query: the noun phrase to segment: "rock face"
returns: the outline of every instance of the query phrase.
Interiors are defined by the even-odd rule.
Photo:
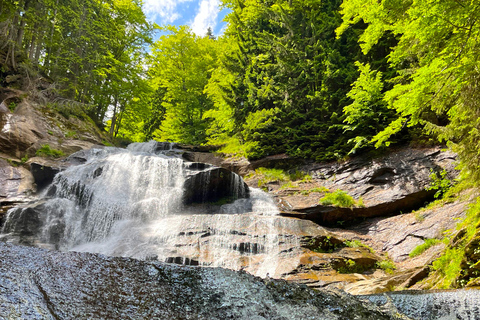
[[[23,100],[18,104],[13,113],[8,108],[4,102],[0,102],[0,148],[1,152],[18,158],[35,156],[36,151],[43,145],[47,144],[56,149],[62,150],[64,153],[69,154],[80,150],[89,148],[96,144],[101,144],[102,139],[99,132],[95,131],[94,126],[87,121],[72,116],[68,119],[61,115],[56,111],[40,106],[33,102],[27,100]]]
[[[416,283],[428,276],[429,266],[444,248],[444,244],[440,243],[430,248],[420,255],[412,258],[408,257],[411,251],[419,245],[423,244],[426,239],[442,239],[446,231],[455,229],[458,219],[465,217],[466,209],[470,201],[466,194],[463,201],[459,201],[432,208],[423,209],[416,212],[385,218],[374,218],[361,223],[346,230],[334,229],[335,234],[350,239],[355,239],[370,246],[377,252],[385,252],[395,263],[399,271],[393,275],[385,275],[375,279],[364,280],[349,284],[344,288],[348,292],[354,294],[366,294],[386,292],[396,288],[406,288],[415,287]]]
[[[4,103],[0,104],[0,151],[13,155],[19,158],[24,155],[24,150],[26,150],[38,140],[46,137],[46,129],[39,120],[41,118],[38,112],[27,103],[23,102],[16,108],[17,112],[15,114],[10,112]],[[30,114],[30,116],[25,116],[25,114]]]
[[[36,190],[34,184],[33,186],[34,181],[33,177],[29,171],[21,166],[15,167],[9,164],[7,161],[0,159],[0,206],[13,203],[20,202],[30,196]]]
[[[339,221],[346,222],[361,218],[365,218],[397,214],[401,212],[407,212],[420,207],[433,196],[434,191],[426,191],[425,187],[429,185],[431,180],[430,175],[432,170],[437,172],[446,169],[450,178],[455,177],[455,155],[450,152],[442,152],[440,148],[414,149],[399,149],[381,158],[376,159],[360,158],[341,164],[313,164],[302,167],[303,171],[310,173],[317,184],[330,190],[343,190],[356,199],[362,198],[365,207],[340,208],[318,204],[319,197],[305,197],[294,195],[279,196],[279,202],[286,215],[309,219],[324,225],[334,225]]]
[[[327,320],[332,319],[408,319],[391,309],[380,308],[370,303],[361,301],[347,294],[336,291],[315,291],[299,286],[276,280],[261,280],[245,273],[215,268],[203,268],[169,265],[124,258],[112,258],[82,253],[61,253],[32,248],[14,246],[0,243],[0,313],[4,318],[39,319],[222,319],[322,319]]]
[[[28,201],[37,188],[34,183],[34,179],[30,171],[21,166],[14,166],[2,159],[0,159],[0,228],[8,210],[18,204]]]

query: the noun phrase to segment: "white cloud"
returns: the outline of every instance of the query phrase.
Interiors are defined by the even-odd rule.
[[[144,0],[144,8],[147,16],[153,21],[161,20],[160,24],[171,24],[181,16],[177,11],[177,5],[181,4],[181,3],[193,1],[194,0]]]
[[[217,22],[216,21],[219,11],[219,0],[201,0],[199,7],[199,10],[193,21],[190,26],[195,34],[202,36],[206,34],[208,26],[212,28],[212,31],[215,27]]]

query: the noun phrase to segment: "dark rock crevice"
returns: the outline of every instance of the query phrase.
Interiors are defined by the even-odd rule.
[[[40,279],[36,276],[35,271],[32,275],[32,277],[33,281],[41,295],[42,296],[48,311],[51,316],[56,320],[63,320],[61,319],[63,318],[56,314],[55,310],[55,306],[52,302],[47,293],[40,282]]]

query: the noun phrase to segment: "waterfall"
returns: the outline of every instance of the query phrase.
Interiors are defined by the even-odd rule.
[[[83,164],[73,166],[58,174],[39,202],[10,210],[2,231],[4,240],[66,251],[77,251],[164,261],[192,265],[219,266],[237,270],[242,269],[259,276],[279,276],[287,270],[278,265],[279,256],[290,252],[292,247],[298,246],[299,239],[288,235],[288,227],[278,215],[278,211],[272,199],[261,190],[252,188],[248,190],[240,176],[223,169],[204,164],[186,163],[178,157],[164,155],[172,153],[173,144],[151,142],[130,145],[128,150],[115,148],[95,149],[89,151]],[[226,204],[207,202],[214,195],[219,195],[228,201],[237,200]]]

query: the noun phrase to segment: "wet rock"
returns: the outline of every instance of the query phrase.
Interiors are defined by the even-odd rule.
[[[242,179],[236,174],[224,168],[201,166],[205,169],[200,169],[197,163],[193,168],[187,166],[187,176],[184,183],[184,191],[183,198],[185,204],[215,202],[226,200],[230,202],[239,198],[247,198],[249,193],[248,187]]]
[[[425,240],[430,238],[443,239],[445,231],[454,230],[459,219],[465,216],[466,209],[471,200],[467,193],[460,198],[464,199],[431,208],[423,209],[416,212],[385,218],[373,218],[350,228],[350,230],[338,229],[333,230],[337,236],[357,240],[373,248],[377,252],[387,254],[396,264],[395,274],[380,274],[373,278],[368,278],[346,285],[344,290],[353,294],[369,294],[409,288],[430,288],[430,281],[424,285],[420,285],[420,281],[426,278],[430,272],[430,267],[434,260],[438,258],[445,246],[442,242],[431,247],[418,256],[410,258],[409,254],[419,245],[423,244]]]
[[[22,208],[16,208],[11,211],[5,223],[4,228],[13,236],[18,237],[18,243],[29,245],[34,245],[33,240],[38,234],[43,224],[43,222],[41,218],[42,212],[44,209],[44,203],[40,201],[40,203]]]
[[[380,258],[363,247],[357,248],[350,248],[346,247],[332,252],[320,252],[304,251],[299,257],[299,263],[296,268],[283,277],[288,280],[303,283],[313,288],[318,288],[329,287],[343,289],[348,285],[368,279],[373,279],[372,275]]]
[[[378,295],[370,295],[360,297],[381,306],[393,307],[413,319],[424,320],[449,319],[477,319],[480,312],[479,304],[480,300],[480,290],[456,290],[430,291],[423,291],[410,290],[406,291],[392,292]]]
[[[30,165],[30,170],[33,176],[35,182],[40,189],[44,187],[52,182],[56,174],[68,167],[67,163],[56,160],[38,157],[30,158],[27,163]]]
[[[360,295],[375,294],[405,289],[410,287],[427,276],[428,276],[428,267],[423,267],[400,272],[393,275],[389,275],[381,277],[361,280],[353,283],[347,284],[344,289],[347,292],[354,295]]]
[[[450,179],[456,177],[455,164],[456,157],[453,153],[436,148],[418,149],[404,148],[377,159],[362,157],[354,159],[345,163],[315,164],[304,165],[301,169],[311,174],[316,184],[331,191],[342,190],[355,199],[362,199],[364,207],[341,208],[330,206],[320,205],[319,201],[323,195],[315,194],[304,196],[296,194],[278,194],[279,202],[287,215],[313,220],[323,225],[334,225],[338,222],[342,223],[366,218],[392,215],[413,210],[420,207],[433,198],[434,191],[426,191],[425,189],[431,182],[430,174],[432,170],[437,172],[446,169]]]
[[[0,243],[0,314],[7,318],[38,319],[85,319],[89,318],[102,319],[246,319],[346,319],[377,319],[407,319],[391,309],[380,308],[370,303],[361,301],[345,293],[330,290],[314,291],[305,287],[276,280],[262,280],[245,273],[216,268],[204,268],[168,265],[125,258],[112,258],[92,254],[71,252],[66,253],[16,246]]]

